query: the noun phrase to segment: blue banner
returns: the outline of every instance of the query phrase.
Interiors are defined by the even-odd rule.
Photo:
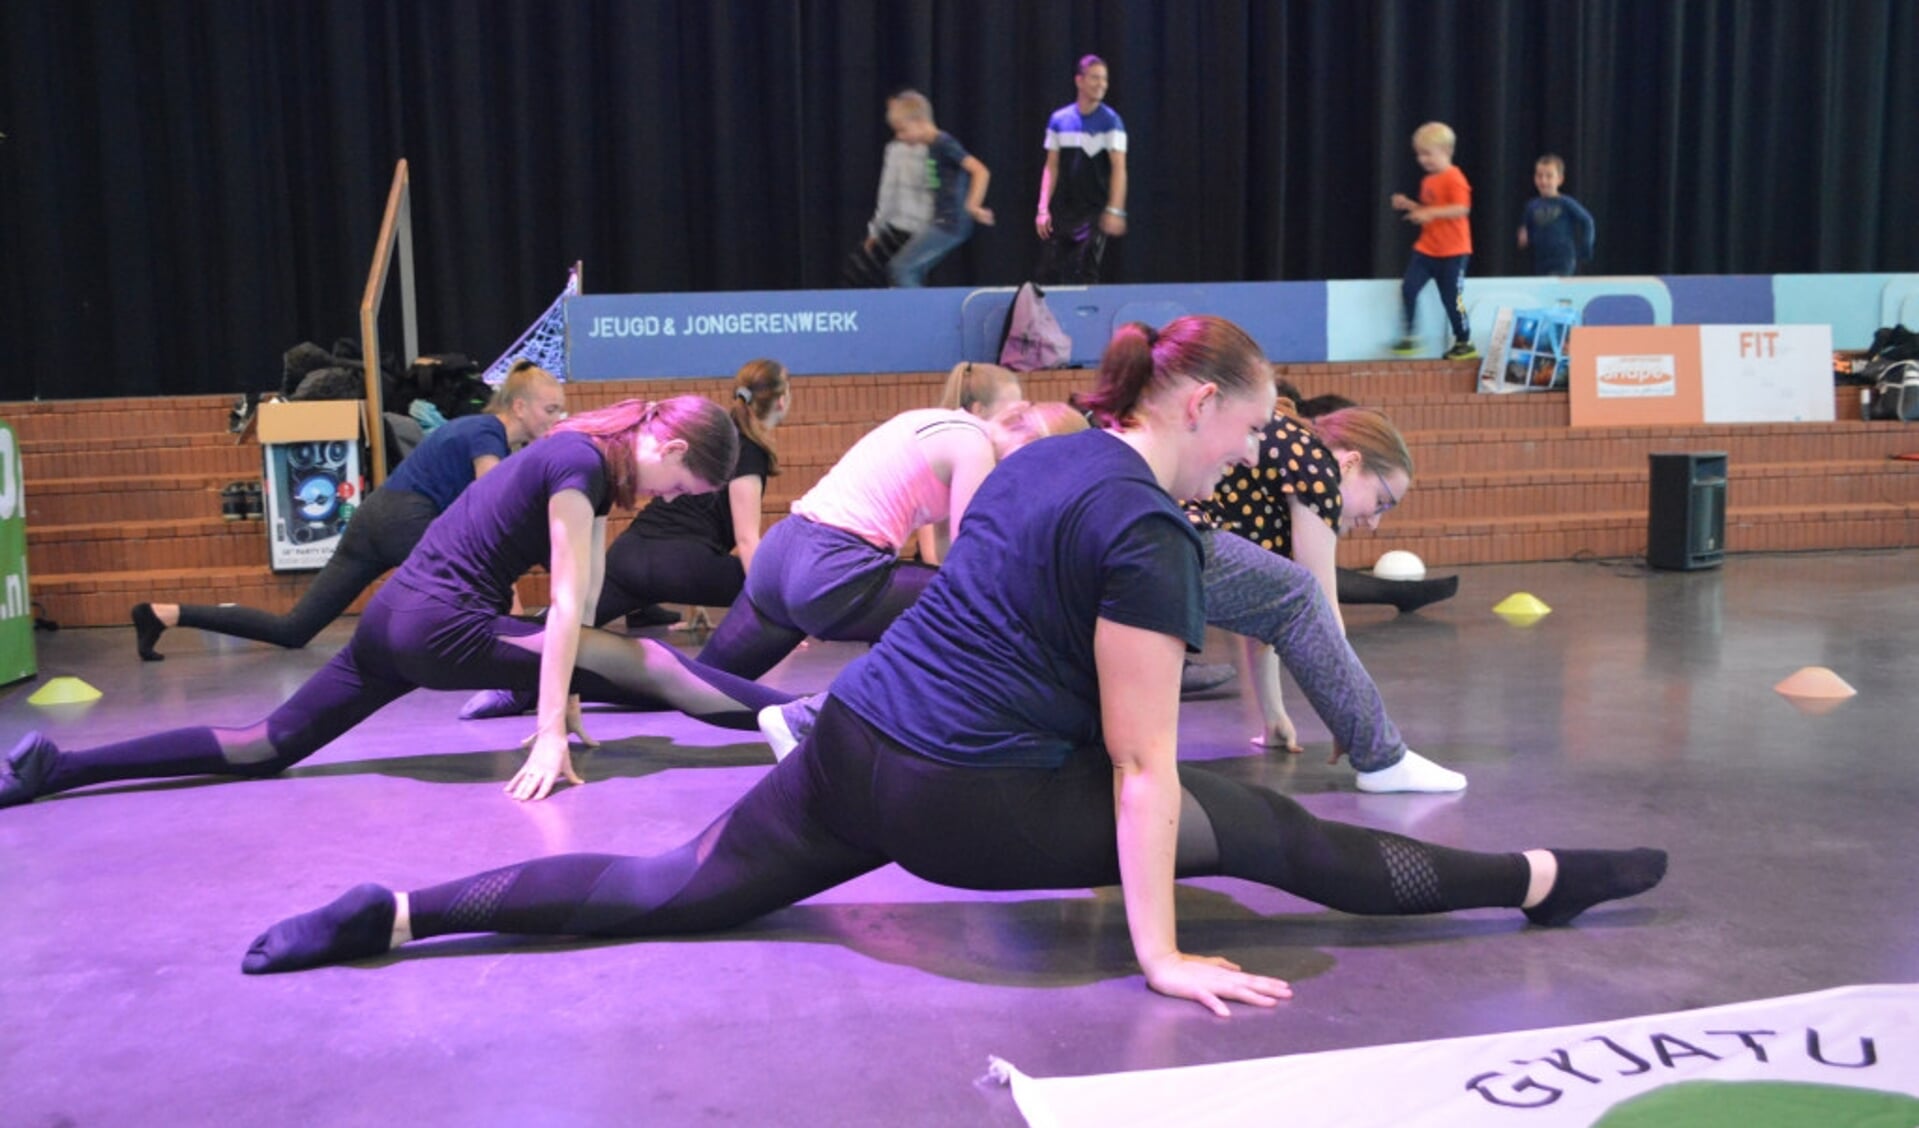
[[[996,360],[1015,287],[930,289],[587,295],[566,301],[568,378],[580,380],[730,376],[743,362],[759,357],[775,357],[798,375],[943,371],[958,362]],[[1468,277],[1464,293],[1474,337],[1483,349],[1496,310],[1571,304],[1587,324],[1834,323],[1836,348],[1862,348],[1876,325],[1919,313],[1919,275],[1762,276],[1520,278]],[[1115,326],[1131,320],[1160,325],[1189,312],[1223,316],[1243,326],[1276,363],[1384,359],[1401,331],[1399,281],[1377,280],[1121,285],[1048,288],[1047,306],[1073,341],[1072,364],[1095,365]],[[1435,356],[1450,340],[1434,289],[1427,288],[1417,323]]]
[[[566,302],[569,380],[728,376],[752,358],[773,357],[797,374],[839,374],[944,370],[961,359],[959,306],[969,290],[915,289],[612,295],[583,295]]]

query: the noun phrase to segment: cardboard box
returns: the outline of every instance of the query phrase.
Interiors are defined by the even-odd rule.
[[[264,514],[270,545],[269,562],[274,571],[319,570],[331,559],[346,526],[364,497],[360,428],[361,401],[266,402],[259,407],[258,433],[262,444],[264,467]]]
[[[361,422],[364,405],[362,401],[334,400],[297,402],[273,401],[260,404],[258,411],[258,438],[263,445],[309,440],[359,440],[361,433]]]

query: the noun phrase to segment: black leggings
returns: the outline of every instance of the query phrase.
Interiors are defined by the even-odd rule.
[[[795,515],[775,523],[760,544],[746,586],[698,657],[702,664],[747,678],[760,678],[793,651],[809,635],[827,640],[874,642],[895,619],[911,606],[938,573],[936,568],[900,559],[897,554],[868,543],[850,533]]]
[[[1083,888],[1119,883],[1111,764],[1102,750],[1088,748],[1059,770],[967,768],[935,761],[896,744],[835,699],[828,698],[813,734],[739,801],[691,841],[658,857],[560,854],[410,893],[411,928],[415,938],[474,931],[624,937],[708,931],[735,926],[809,897],[891,862],[928,881],[975,890]],[[1406,914],[1522,904],[1531,872],[1524,855],[1468,852],[1315,817],[1289,798],[1182,765],[1182,812],[1176,871],[1182,877],[1222,875],[1254,880],[1343,911],[1362,914]]]
[[[336,550],[291,611],[284,615],[236,605],[180,605],[179,625],[265,642],[286,648],[300,648],[343,613],[377,578],[405,561],[439,512],[429,498],[409,490],[376,489],[347,524]]]
[[[268,776],[295,765],[414,688],[461,690],[500,688],[538,690],[542,625],[504,616],[453,608],[391,585],[371,602],[347,646],[265,719],[244,728],[187,727],[88,750],[61,752],[40,795],[103,782],[203,774]],[[582,628],[572,687],[580,695],[646,710],[677,709],[719,727],[752,731],[759,708],[792,700],[789,695],[701,666],[659,643]]]
[[[628,529],[608,548],[601,594],[594,614],[595,625],[604,625],[641,607],[656,603],[676,603],[707,607],[729,607],[740,595],[745,582],[745,571],[738,557],[701,541],[646,537]]]

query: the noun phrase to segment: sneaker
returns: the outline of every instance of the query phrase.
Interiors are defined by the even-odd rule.
[[[1410,356],[1417,355],[1421,350],[1420,342],[1414,337],[1408,335],[1398,339],[1391,345],[1391,351],[1394,355],[1403,356]]]
[[[826,695],[822,693],[796,699],[783,705],[768,706],[759,712],[756,719],[761,732],[771,747],[777,761],[785,759],[813,730],[818,713]]]
[[[1478,359],[1480,354],[1470,341],[1457,341],[1444,355],[1445,360],[1465,360]]]
[[[1463,791],[1467,785],[1467,779],[1463,774],[1444,768],[1408,748],[1399,761],[1388,767],[1368,772],[1358,772],[1356,779],[1358,790],[1370,793],[1449,793]]]
[[[509,716],[518,716],[532,709],[537,703],[537,690],[519,691],[507,689],[481,690],[472,696],[460,709],[459,718],[463,720],[487,719]]]
[[[1217,690],[1233,681],[1237,675],[1236,668],[1230,663],[1206,664],[1188,662],[1183,667],[1181,677],[1181,697],[1197,695]]]
[[[232,482],[223,487],[221,494],[221,515],[224,520],[235,521],[244,519],[246,515],[245,484],[241,482]]]

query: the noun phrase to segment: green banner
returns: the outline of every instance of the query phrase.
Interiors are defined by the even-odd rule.
[[[22,459],[14,430],[4,421],[0,421],[0,685],[33,675],[37,669],[26,556],[26,510]]]

